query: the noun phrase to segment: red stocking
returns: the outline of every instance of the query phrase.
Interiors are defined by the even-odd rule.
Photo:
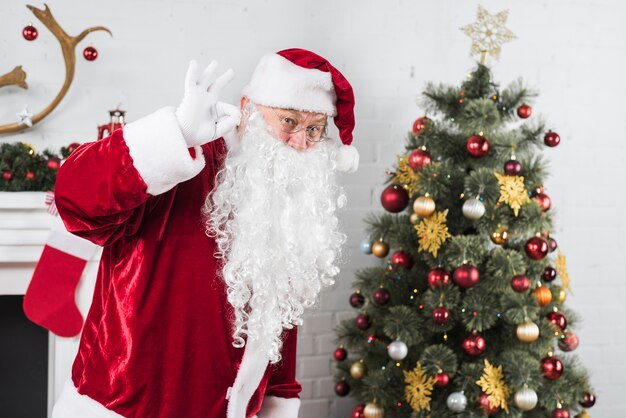
[[[75,303],[75,294],[77,285],[87,262],[93,255],[97,247],[95,244],[67,232],[59,217],[55,217],[53,226],[25,295],[23,307],[26,315],[30,320],[59,336],[70,337],[77,335],[82,330],[83,318]]]

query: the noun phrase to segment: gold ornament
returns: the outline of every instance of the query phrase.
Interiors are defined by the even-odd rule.
[[[419,252],[428,251],[433,254],[434,257],[437,257],[437,253],[442,244],[451,236],[446,225],[448,209],[444,211],[437,212],[433,215],[423,220],[419,224],[415,226],[420,239],[419,244]]]
[[[350,375],[355,379],[359,380],[365,377],[366,372],[366,368],[365,364],[361,361],[356,361],[358,362],[353,363],[350,369]]]
[[[540,331],[538,325],[529,320],[518,325],[516,331],[517,338],[522,342],[531,343],[537,340],[539,336]]]
[[[389,245],[383,241],[376,241],[372,243],[372,253],[376,256],[380,258],[383,258],[387,256],[389,252]]]
[[[524,186],[524,178],[521,176],[516,176],[506,175],[498,173],[494,173],[498,180],[500,187],[500,197],[498,201],[508,204],[513,210],[516,217],[517,217],[521,206],[530,202],[527,191]]]
[[[583,410],[582,412],[575,416],[577,417],[574,418],[590,418],[589,414],[588,414],[587,410]]]
[[[409,194],[411,196],[415,194],[417,187],[417,183],[419,179],[419,175],[412,169],[408,163],[408,156],[398,156],[397,169],[393,177],[392,181],[393,183],[402,184]]]
[[[501,227],[497,229],[497,230],[490,234],[491,241],[498,245],[503,245],[507,243],[509,238],[508,235],[508,231],[503,227]]]
[[[415,411],[430,410],[430,403],[432,391],[436,381],[436,377],[430,377],[423,371],[421,366],[418,362],[415,368],[410,371],[403,371],[406,383],[405,392],[405,398],[407,401]]]
[[[412,225],[417,225],[420,221],[421,220],[417,214],[415,213],[414,213],[410,215],[410,221]]]
[[[435,212],[436,206],[434,201],[431,197],[427,196],[419,196],[415,201],[413,205],[414,212],[421,218],[427,218],[431,216]]]
[[[499,407],[508,412],[508,407],[507,400],[511,393],[504,379],[501,365],[497,367],[492,366],[487,359],[484,360],[485,366],[482,377],[476,382],[489,397],[489,406],[492,408]]]
[[[374,403],[367,403],[363,411],[364,413],[364,417],[367,418],[384,418],[384,409]]]
[[[557,301],[559,304],[563,304],[565,301],[567,297],[567,293],[566,292],[563,288],[553,287],[553,292],[557,291],[555,296],[553,293],[553,296]]]
[[[566,289],[572,294],[570,283],[570,278],[567,269],[566,258],[559,249],[558,254],[555,260],[555,266],[558,274],[561,280],[562,285]]]
[[[550,303],[552,299],[552,294],[550,290],[546,287],[542,286],[539,286],[535,288],[534,293],[536,297],[538,304],[542,307],[544,307]]]
[[[471,50],[471,54],[481,54],[481,64],[486,65],[487,54],[490,54],[499,59],[502,44],[510,41],[516,38],[515,34],[504,26],[508,17],[508,11],[506,10],[500,12],[493,16],[488,13],[485,9],[479,5],[477,15],[477,22],[465,26],[460,29],[472,40]]]

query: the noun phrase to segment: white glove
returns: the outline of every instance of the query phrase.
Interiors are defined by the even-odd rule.
[[[231,68],[211,83],[211,79],[217,67],[217,61],[212,61],[200,75],[197,61],[192,60],[189,65],[185,81],[185,92],[181,103],[176,110],[175,114],[188,147],[201,145],[221,137],[236,127],[240,123],[241,114],[238,107],[218,101],[218,94],[222,87],[232,80],[234,73]]]

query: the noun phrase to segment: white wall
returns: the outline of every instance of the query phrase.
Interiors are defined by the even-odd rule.
[[[187,62],[194,57],[206,63],[212,57],[237,70],[237,79],[224,90],[223,98],[235,102],[258,57],[265,52],[296,46],[314,50],[329,59],[354,85],[357,102],[356,143],[363,159],[360,173],[342,178],[350,196],[350,208],[343,220],[349,236],[348,263],[336,288],[323,297],[320,309],[310,314],[301,332],[299,377],[304,387],[301,418],[348,417],[351,400],[338,401],[333,392],[331,355],[334,348],[332,329],[340,319],[351,315],[347,301],[354,270],[375,262],[358,253],[358,243],[364,234],[362,219],[369,211],[380,209],[378,199],[386,168],[392,165],[396,154],[402,151],[405,134],[414,119],[422,114],[415,101],[427,80],[459,83],[474,64],[468,56],[470,42],[457,28],[474,21],[478,0],[298,1],[201,1],[91,1],[47,0],[53,13],[68,33],[77,34],[88,26],[105,25],[113,31],[114,39],[103,33],[93,33],[79,46],[79,52],[91,42],[101,53],[97,61],[87,62],[79,56],[74,84],[62,104],[44,122],[21,134],[0,137],[0,141],[25,141],[39,149],[94,139],[97,125],[108,121],[108,111],[121,103],[131,121],[164,105],[176,105],[180,99]],[[568,258],[574,293],[567,301],[585,320],[577,329],[582,342],[577,352],[590,371],[600,402],[590,411],[595,417],[616,418],[626,416],[626,362],[625,280],[626,224],[622,215],[626,200],[620,186],[626,177],[626,156],[624,110],[626,62],[626,3],[619,0],[485,0],[480,3],[493,13],[506,8],[510,10],[508,26],[520,38],[504,46],[501,60],[492,66],[495,76],[503,85],[521,76],[542,94],[533,106],[563,138],[560,147],[548,150],[552,175],[545,185],[556,213],[556,239]],[[0,74],[21,63],[28,73],[29,91],[3,87],[0,92],[0,123],[12,122],[25,103],[33,111],[38,111],[54,97],[63,80],[63,63],[59,48],[52,36],[20,2],[0,1]],[[32,20],[41,32],[38,41],[30,43],[21,38],[21,29]]]

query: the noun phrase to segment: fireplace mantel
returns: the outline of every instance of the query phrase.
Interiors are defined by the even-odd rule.
[[[45,201],[46,192],[0,192],[0,295],[21,295],[25,294],[33,272],[41,254],[53,222],[53,215],[48,213]],[[64,382],[69,378],[72,363],[77,350],[79,337],[62,338],[49,333],[48,416],[50,416],[52,404],[59,394]],[[76,303],[84,318],[88,311],[96,276],[99,257],[99,251],[87,265],[76,292]]]

